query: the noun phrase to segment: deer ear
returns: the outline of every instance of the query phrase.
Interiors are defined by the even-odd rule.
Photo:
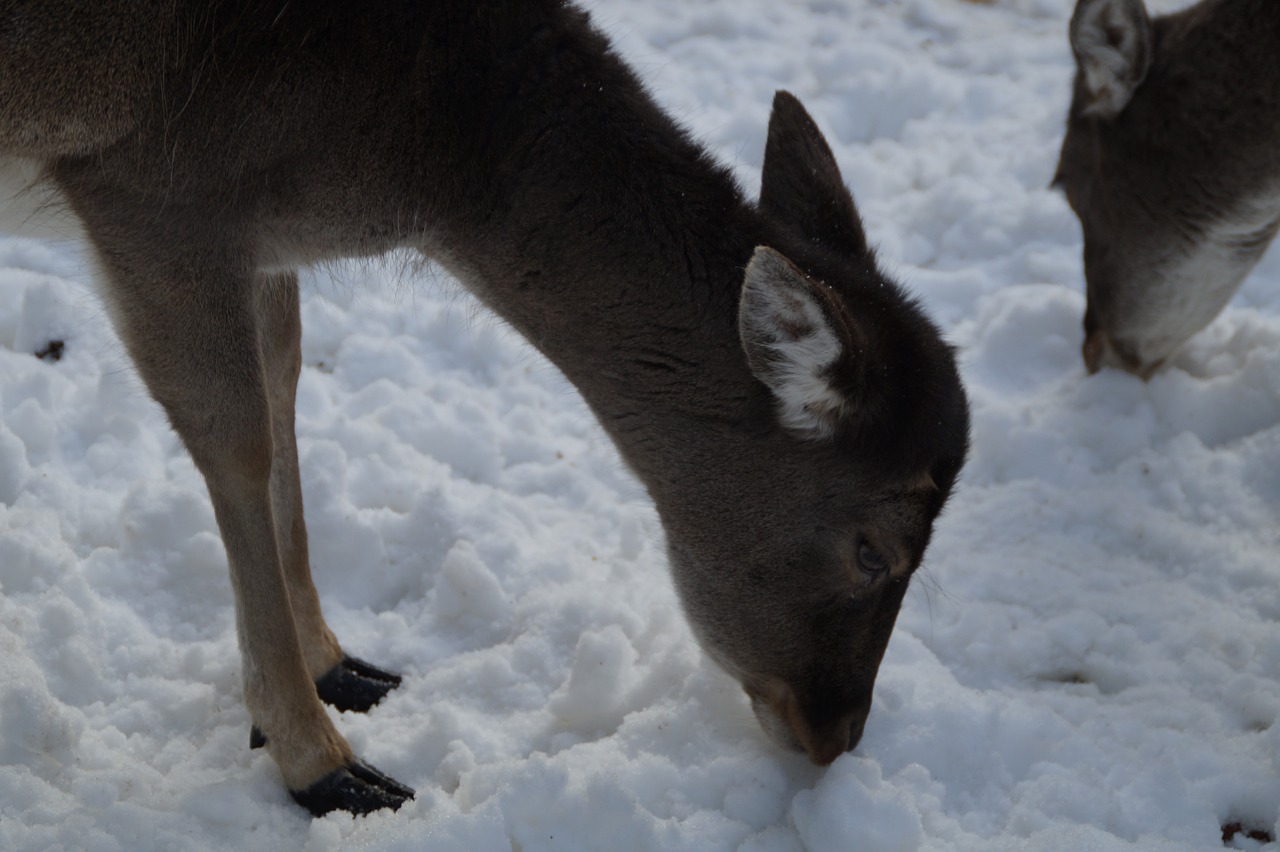
[[[1070,24],[1070,40],[1080,73],[1080,79],[1086,98],[1083,115],[1110,118],[1120,113],[1129,102],[1135,90],[1145,78],[1151,63],[1151,29],[1148,13],[1142,0],[1079,0]]]
[[[861,222],[851,195],[843,182],[834,156],[824,137],[799,100],[786,91],[777,91],[773,103],[763,164],[760,208],[771,218],[796,228],[804,236],[834,250],[862,255],[867,254],[867,243]]]
[[[785,428],[800,438],[819,439],[829,437],[854,410],[856,380],[851,380],[857,367],[849,353],[863,349],[855,344],[853,329],[840,313],[839,306],[826,286],[812,280],[783,255],[769,247],[757,247],[746,269],[739,310],[739,333],[749,365],[755,376],[771,390],[776,400],[779,419]]]

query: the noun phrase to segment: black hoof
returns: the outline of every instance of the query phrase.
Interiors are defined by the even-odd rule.
[[[319,679],[316,683],[317,692],[321,700],[341,711],[365,712],[378,703],[389,692],[401,684],[401,676],[381,670],[356,658],[346,656],[340,663]]]
[[[396,810],[415,795],[414,790],[385,775],[362,761],[356,760],[345,768],[339,769],[302,791],[289,791],[296,802],[318,817],[336,810],[345,811],[355,815],[362,815],[386,808]]]

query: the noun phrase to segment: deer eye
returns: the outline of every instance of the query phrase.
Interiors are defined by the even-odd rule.
[[[872,579],[888,572],[889,568],[889,562],[881,552],[863,538],[858,544],[857,553],[857,559],[859,568]]]

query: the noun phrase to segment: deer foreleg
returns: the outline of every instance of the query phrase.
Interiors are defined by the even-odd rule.
[[[288,400],[270,374],[281,374],[281,359],[265,332],[279,315],[262,311],[264,282],[233,247],[235,242],[218,240],[216,226],[204,221],[174,235],[175,217],[150,219],[148,228],[122,227],[118,205],[106,204],[113,221],[97,228],[92,206],[85,218],[108,280],[108,295],[119,330],[149,390],[163,406],[206,481],[226,550],[235,598],[246,705],[257,729],[295,799],[316,814],[338,809],[361,813],[402,804],[413,792],[357,760],[323,709],[308,662],[332,668],[341,651],[323,623],[308,572],[292,430],[292,389],[297,365],[287,368]],[[300,638],[296,611],[302,613],[305,643]]]
[[[270,482],[270,491],[277,545],[304,661],[321,700],[341,710],[366,711],[400,683],[400,677],[345,654],[325,621],[311,576],[294,426],[296,389],[301,367],[301,331],[297,275],[291,272],[262,277],[254,292],[271,418],[273,453]]]

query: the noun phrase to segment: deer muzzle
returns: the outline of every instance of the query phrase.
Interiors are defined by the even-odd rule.
[[[753,708],[765,731],[780,745],[793,750],[805,752],[816,765],[828,766],[842,754],[853,749],[860,741],[871,705],[870,692],[833,714],[825,707],[806,707],[791,687],[780,679],[771,678],[763,690],[748,689]]]

